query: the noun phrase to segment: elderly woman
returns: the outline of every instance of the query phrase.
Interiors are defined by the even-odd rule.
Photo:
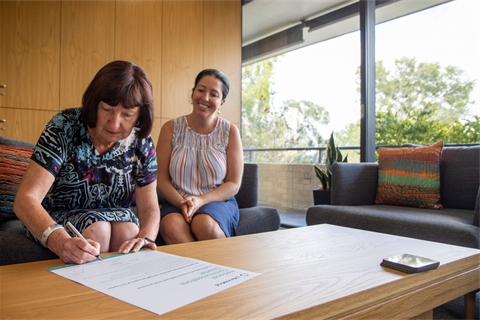
[[[160,216],[156,192],[156,153],[150,133],[154,119],[153,112],[152,86],[148,77],[141,67],[126,61],[113,61],[102,68],[95,76],[83,95],[82,107],[63,110],[52,118],[40,136],[15,198],[14,211],[23,224],[26,236],[53,251],[66,263],[83,263],[94,259],[100,253],[117,251],[123,253],[136,252],[144,246],[155,250],[155,245],[145,239],[155,239],[158,233]],[[88,242],[74,236],[66,227],[69,221],[83,236]],[[130,204],[134,194],[138,213],[131,212]]]
[[[242,146],[239,131],[234,125],[218,116],[229,91],[229,82],[225,75],[218,70],[206,69],[197,75],[191,97],[193,108],[191,113],[165,123],[161,130],[157,145],[159,167],[158,174],[158,187],[165,200],[162,204],[161,211],[162,222],[160,230],[163,239],[168,244],[229,237],[235,235],[239,217],[239,209],[234,197],[240,187],[243,170],[243,159]]]

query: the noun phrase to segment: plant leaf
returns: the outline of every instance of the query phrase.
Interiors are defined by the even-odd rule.
[[[317,166],[314,166],[317,177],[320,181],[322,185],[323,190],[327,190],[328,186],[329,186],[328,179],[328,173],[326,172],[321,168]]]
[[[348,154],[343,160],[343,156],[339,148],[335,146],[334,137],[333,132],[332,132],[326,147],[327,156],[325,160],[325,165],[326,169],[325,170],[316,165],[314,165],[315,170],[317,177],[321,182],[324,190],[329,191],[331,188],[332,166],[335,162],[347,162]]]

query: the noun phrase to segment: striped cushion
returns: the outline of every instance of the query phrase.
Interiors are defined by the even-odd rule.
[[[443,146],[443,140],[431,145],[414,148],[403,148],[397,149],[379,148],[378,151],[379,162],[377,191],[375,203],[425,208],[439,209],[443,208],[440,197],[440,163]]]
[[[0,145],[0,220],[16,218],[12,208],[16,192],[19,184],[27,167],[34,149],[11,146]]]

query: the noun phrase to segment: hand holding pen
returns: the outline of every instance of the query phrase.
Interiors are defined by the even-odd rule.
[[[67,227],[79,238],[88,243],[87,241],[77,229],[69,222],[67,222]],[[99,255],[96,255],[96,258],[101,261],[103,262],[103,261]]]

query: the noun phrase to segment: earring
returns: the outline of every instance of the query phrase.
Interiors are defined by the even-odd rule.
[[[135,125],[137,127],[139,127],[140,123],[138,120]]]
[[[218,114],[222,113],[220,112],[222,111],[218,110]]]

